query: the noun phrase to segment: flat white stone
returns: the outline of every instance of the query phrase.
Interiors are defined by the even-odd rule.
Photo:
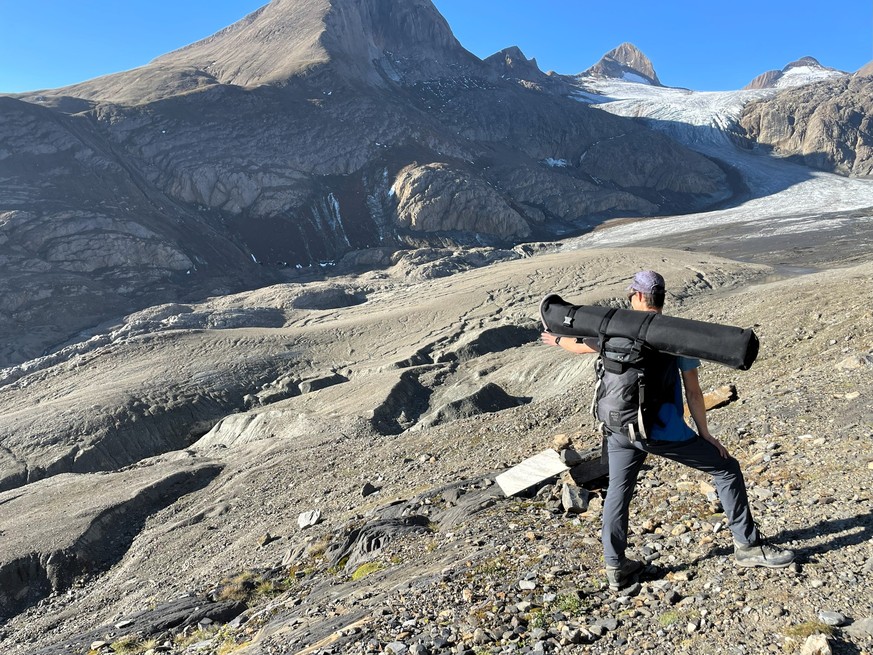
[[[525,460],[508,470],[496,476],[495,480],[507,497],[512,496],[552,477],[556,476],[570,468],[562,461],[558,452],[553,449],[547,449]]]
[[[311,510],[301,513],[298,517],[298,524],[299,528],[304,529],[315,525],[320,521],[321,515],[320,510]]]

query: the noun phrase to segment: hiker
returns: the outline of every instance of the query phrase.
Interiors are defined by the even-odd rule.
[[[708,430],[704,401],[698,377],[699,360],[642,349],[647,410],[654,418],[647,430],[638,419],[644,416],[632,385],[638,384],[639,367],[622,376],[630,368],[604,356],[610,353],[623,353],[626,362],[631,340],[612,337],[601,344],[598,339],[558,336],[544,331],[540,337],[545,345],[556,345],[572,353],[601,353],[598,363],[598,387],[593,408],[608,446],[609,480],[603,511],[602,538],[608,583],[614,591],[626,586],[644,564],[625,556],[630,503],[641,467],[649,453],[662,456],[711,475],[733,536],[735,561],[739,566],[782,568],[794,561],[794,553],[768,544],[763,540],[751,515],[744,479],[738,462]],[[636,311],[662,313],[666,292],[665,279],[655,271],[639,271],[627,289],[631,308]],[[682,395],[683,386],[691,416],[697,428],[696,432],[685,422]],[[629,407],[627,397],[633,397],[635,406]],[[620,416],[633,418],[622,425]]]

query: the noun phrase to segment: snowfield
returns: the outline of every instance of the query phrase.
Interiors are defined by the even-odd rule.
[[[732,226],[730,237],[738,240],[779,236],[816,235],[824,247],[832,234],[855,233],[868,244],[873,233],[873,179],[850,178],[811,169],[765,153],[740,147],[733,133],[746,103],[775,94],[774,89],[716,92],[697,92],[684,89],[659,87],[616,80],[586,81],[575,98],[605,111],[624,116],[644,119],[654,128],[665,132],[685,145],[727,164],[739,172],[749,190],[749,199],[733,207],[707,212],[619,223],[567,242],[567,248],[608,247],[652,241],[651,221],[657,221],[658,241],[690,232]],[[821,79],[823,72],[796,68],[788,70],[792,80]],[[825,71],[828,75],[841,73]]]

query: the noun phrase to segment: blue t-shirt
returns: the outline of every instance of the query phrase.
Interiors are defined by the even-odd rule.
[[[663,441],[684,441],[697,437],[693,429],[685,422],[684,415],[683,388],[680,375],[674,390],[674,398],[672,402],[664,403],[660,409],[656,423],[651,429],[648,436],[650,440]],[[676,360],[679,372],[683,372],[700,367],[700,360],[692,358],[677,356]]]

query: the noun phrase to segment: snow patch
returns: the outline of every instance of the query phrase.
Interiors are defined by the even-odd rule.
[[[558,159],[549,157],[541,161],[545,164],[551,167],[566,167],[569,165],[566,159]]]
[[[647,79],[635,73],[627,71],[623,71],[622,75],[622,79],[627,82],[649,85],[651,86],[651,82]]]
[[[775,83],[775,87],[779,89],[791,88],[845,75],[846,74],[839,71],[826,69],[810,66],[797,66],[789,69],[782,74]]]

